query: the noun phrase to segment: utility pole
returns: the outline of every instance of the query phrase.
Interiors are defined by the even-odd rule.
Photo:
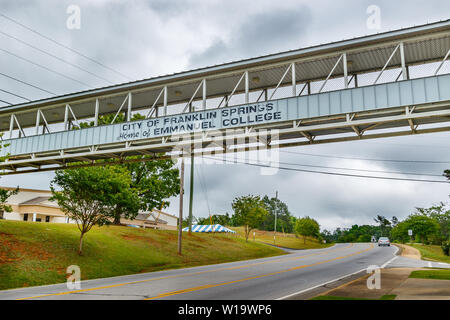
[[[189,216],[188,220],[189,226],[189,234],[191,234],[192,230],[192,222],[193,218],[192,214],[193,208],[193,203],[194,183],[194,158],[193,151],[192,149],[191,157],[190,176],[190,188],[189,207]]]
[[[277,219],[277,212],[278,210],[277,203],[276,201],[275,211],[275,215],[274,230],[274,245],[275,243],[276,235]],[[276,191],[276,198],[278,201],[278,191]]]
[[[182,232],[183,212],[183,207],[184,187],[184,158],[181,159],[180,181],[180,194],[179,213],[178,234],[178,254],[181,255],[182,253]]]
[[[191,157],[190,178],[190,187],[189,208],[189,212],[188,225],[189,235],[191,235],[192,231],[192,217],[193,203],[194,183],[194,145],[191,145]],[[192,102],[189,107],[190,112],[194,111],[193,110],[192,105]]]

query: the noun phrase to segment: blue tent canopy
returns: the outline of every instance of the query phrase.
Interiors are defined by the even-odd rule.
[[[192,225],[192,232],[203,232],[207,233],[214,232],[220,232],[235,233],[235,231],[229,229],[219,224],[215,224],[213,225]],[[183,228],[183,231],[188,231],[189,229],[190,228],[187,227]]]

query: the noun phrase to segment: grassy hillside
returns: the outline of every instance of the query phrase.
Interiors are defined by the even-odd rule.
[[[294,249],[310,249],[323,248],[331,246],[333,244],[324,244],[320,242],[316,239],[307,237],[305,244],[302,237],[297,238],[294,234],[283,233],[277,232],[276,234],[275,245],[282,247]],[[274,233],[275,232],[271,231],[252,230],[249,237],[249,242],[253,242],[253,232],[255,231],[255,242],[261,242],[273,245],[274,243]],[[235,230],[244,240],[245,238],[244,227],[231,227],[231,229]]]
[[[407,244],[419,250],[423,259],[426,260],[439,261],[443,262],[450,263],[450,256],[448,256],[444,255],[443,251],[441,247],[441,246],[436,245],[432,245],[416,244],[418,243],[411,244],[409,243]]]
[[[410,274],[409,278],[414,278],[433,279],[446,280],[450,280],[450,270],[446,269],[434,269],[432,270],[420,270],[414,271]]]
[[[247,242],[238,236],[219,234],[191,234],[183,233],[183,256],[177,256],[177,231],[166,231],[114,226],[95,227],[84,237],[83,256],[77,256],[79,232],[76,226],[71,224],[55,224],[0,220],[0,289],[40,285],[64,282],[66,278],[66,268],[70,265],[80,265],[83,280],[175,268],[187,267],[279,255],[285,253],[280,249],[254,242]]]

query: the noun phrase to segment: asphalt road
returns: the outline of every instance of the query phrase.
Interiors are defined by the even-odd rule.
[[[63,284],[17,289],[0,291],[0,299],[152,299],[204,299],[208,300],[223,299],[245,300],[250,299],[280,299],[315,287],[365,269],[371,265],[385,266],[389,262],[394,262],[396,247],[381,247],[368,243],[357,243],[353,244],[338,244],[330,248],[292,251],[288,255],[252,260],[205,266],[148,273],[85,281],[81,282],[81,290],[70,290]]]

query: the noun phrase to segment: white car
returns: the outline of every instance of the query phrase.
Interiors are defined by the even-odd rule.
[[[390,246],[390,242],[389,238],[385,237],[380,237],[378,240],[378,246]]]

